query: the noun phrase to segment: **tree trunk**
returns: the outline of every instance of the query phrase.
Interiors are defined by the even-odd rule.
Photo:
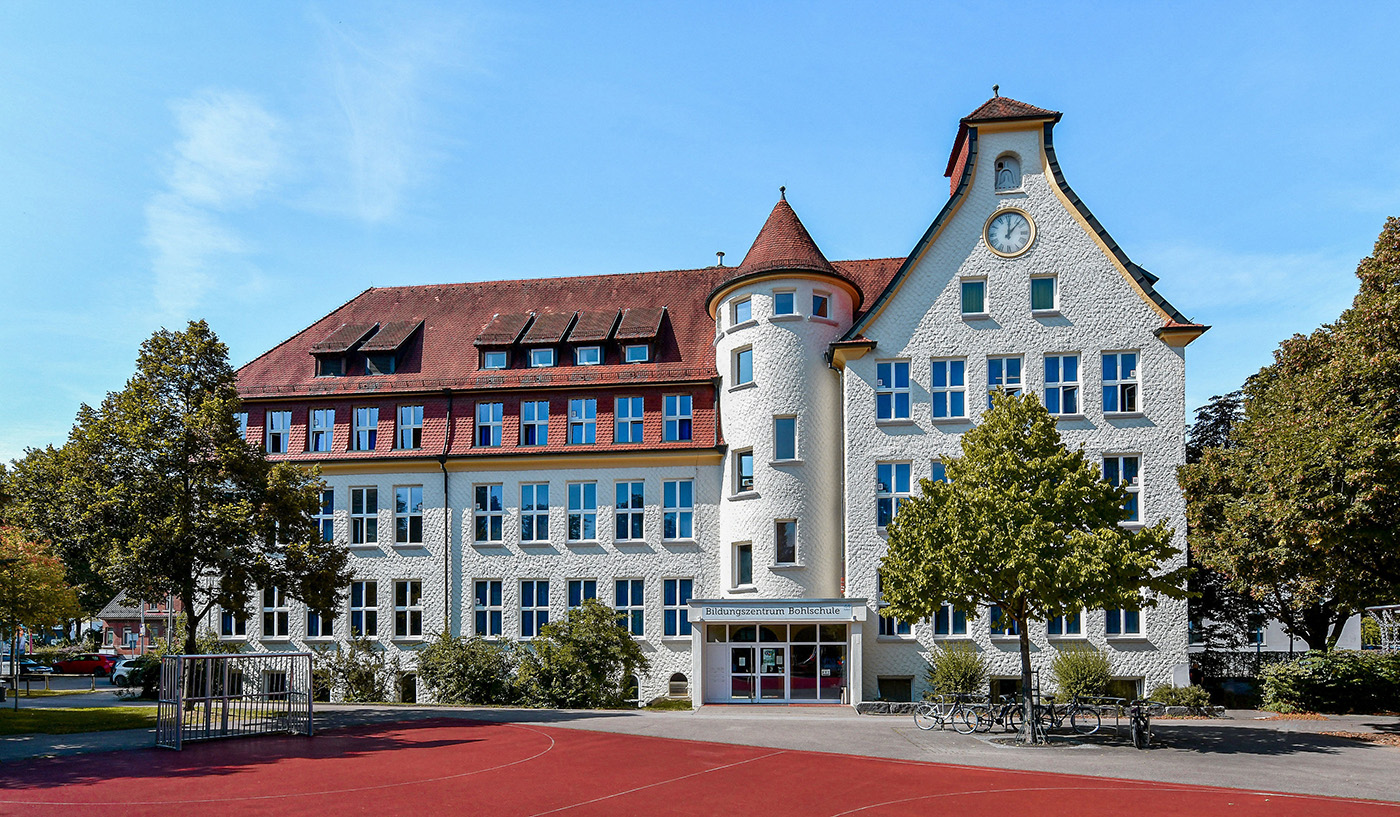
[[[1018,738],[1021,742],[1030,743],[1035,743],[1037,739],[1036,725],[1032,694],[1031,681],[1030,645],[1027,625],[1023,622],[1018,621],[1019,641],[1021,664],[1021,689],[1023,713],[1023,724]]]
[[[197,649],[196,644],[196,636],[197,622],[194,617],[194,591],[192,587],[185,587],[179,597],[186,616],[187,629],[184,641],[184,654],[195,654]]]

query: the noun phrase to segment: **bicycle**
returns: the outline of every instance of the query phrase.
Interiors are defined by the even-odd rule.
[[[1140,750],[1149,748],[1151,740],[1151,716],[1153,712],[1165,707],[1162,703],[1145,699],[1135,699],[1128,704],[1128,712],[1130,723],[1130,732],[1133,745]]]
[[[999,704],[979,704],[972,707],[977,717],[976,724],[977,731],[988,732],[996,725],[1001,725],[1006,732],[1019,732],[1023,721],[1023,710],[1021,697],[1012,695],[1001,695]]]
[[[943,696],[936,700],[922,700],[916,706],[914,712],[915,725],[921,730],[928,731],[936,726],[941,729],[950,723],[959,734],[971,734],[977,726],[977,715],[974,709],[966,703],[972,696],[964,694],[955,694],[951,696]]]
[[[1049,702],[1036,708],[1036,717],[1041,728],[1046,732],[1062,728],[1066,719],[1069,720],[1072,730],[1078,734],[1085,736],[1095,734],[1101,727],[1101,717],[1097,707],[1086,703],[1084,699],[1077,695],[1063,708],[1056,706],[1053,698],[1048,698]]]

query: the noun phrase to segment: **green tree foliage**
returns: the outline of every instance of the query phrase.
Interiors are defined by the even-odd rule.
[[[1207,449],[1198,462],[1184,467],[1179,478],[1187,496],[1192,549],[1204,565],[1227,576],[1230,588],[1248,595],[1313,649],[1330,649],[1348,618],[1370,604],[1400,598],[1400,549],[1395,546],[1395,520],[1400,518],[1400,218],[1388,218],[1373,253],[1358,266],[1359,293],[1337,322],[1280,344],[1273,363],[1249,379],[1245,388],[1245,412],[1231,435],[1231,447]]]
[[[1051,664],[1051,672],[1059,698],[1065,702],[1076,696],[1089,697],[1104,695],[1113,678],[1111,664],[1106,652],[1083,644],[1083,646],[1068,646],[1057,650]]]
[[[926,673],[926,680],[936,693],[942,695],[985,692],[989,673],[985,657],[971,646],[954,644],[935,650],[931,656],[929,668]]]
[[[564,619],[544,625],[531,644],[532,650],[522,657],[517,680],[524,700],[533,705],[560,708],[612,708],[625,705],[624,682],[627,676],[646,671],[649,667],[648,660],[628,631],[619,625],[620,614],[595,600],[586,600],[582,606],[570,610]]]
[[[64,448],[30,452],[9,482],[22,525],[42,531],[76,561],[86,561],[108,584],[139,600],[178,597],[191,620],[185,647],[193,652],[200,624],[215,605],[230,610],[246,610],[257,588],[275,586],[314,609],[335,610],[350,576],[346,548],[323,541],[313,518],[319,507],[320,476],[286,463],[271,465],[260,450],[242,440],[234,414],[240,405],[226,348],[204,322],[191,322],[184,331],[159,330],[141,346],[135,372],[122,391],[109,394],[98,409],[84,405]]]
[[[32,630],[54,626],[79,615],[78,599],[66,581],[64,566],[45,543],[32,540],[16,528],[0,527],[0,627],[8,639],[14,636],[17,626]]]
[[[516,702],[515,675],[520,658],[513,644],[487,640],[479,636],[457,637],[442,633],[418,654],[418,674],[437,702],[455,704],[508,705]]]
[[[389,654],[378,644],[361,637],[355,637],[348,641],[313,648],[313,683],[328,690],[338,690],[340,699],[346,702],[363,703],[391,701],[394,686],[401,674],[402,668],[398,656]]]
[[[1260,673],[1263,696],[1262,708],[1280,712],[1377,713],[1400,710],[1400,653],[1392,651],[1336,651],[1312,651],[1295,660],[1266,667]]]
[[[1124,608],[1155,606],[1158,596],[1184,598],[1187,568],[1167,568],[1180,554],[1164,521],[1138,530],[1124,528],[1126,492],[1102,480],[1099,470],[1080,450],[1068,451],[1062,443],[1054,420],[1032,395],[1019,396],[997,393],[981,424],[962,436],[962,456],[946,463],[947,483],[922,480],[922,495],[904,504],[889,527],[889,548],[881,566],[887,613],[909,621],[930,618],[944,602],[974,613],[984,605],[996,605],[1019,626],[1023,695],[1031,722],[1029,624],[1089,607]]]

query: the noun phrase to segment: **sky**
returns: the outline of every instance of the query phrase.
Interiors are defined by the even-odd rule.
[[[1066,178],[1133,260],[1161,277],[1156,288],[1189,317],[1214,328],[1188,348],[1188,410],[1241,385],[1285,338],[1335,319],[1356,293],[1355,271],[1389,215],[1400,215],[1400,114],[1394,83],[1400,4],[1149,3],[297,3],[3,3],[0,12],[0,341],[15,359],[0,369],[0,462],[65,439],[79,407],[124,386],[141,342],[157,329],[207,319],[240,366],[369,287],[698,267],[741,259],[776,199],[779,184],[829,259],[906,256],[946,200],[945,163],[960,120],[1000,88],[1003,95],[1064,113],[1055,143]]]

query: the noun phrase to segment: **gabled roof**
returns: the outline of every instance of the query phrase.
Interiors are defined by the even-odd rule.
[[[394,321],[385,325],[360,347],[360,351],[369,352],[397,352],[402,345],[422,326],[423,321],[419,318],[401,321]]]
[[[1041,108],[1007,97],[1002,97],[998,95],[988,100],[960,121],[965,123],[1025,119],[1035,119],[1051,117],[1057,120],[1063,115],[1059,112]]]

